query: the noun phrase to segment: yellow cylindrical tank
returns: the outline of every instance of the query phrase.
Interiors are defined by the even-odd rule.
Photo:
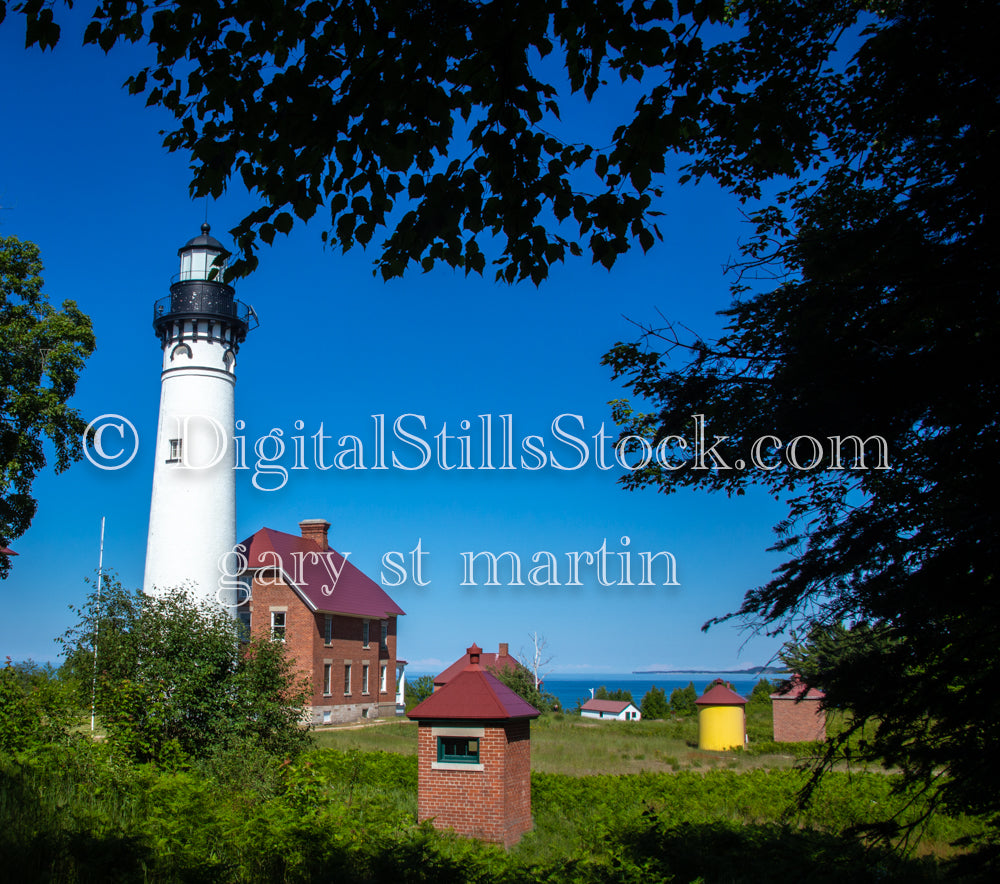
[[[717,679],[706,693],[695,701],[698,708],[699,734],[699,749],[717,751],[743,747],[746,741],[745,710],[746,700],[726,686],[722,679]]]

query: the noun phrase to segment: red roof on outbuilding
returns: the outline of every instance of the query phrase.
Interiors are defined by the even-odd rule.
[[[2,547],[0,550],[0,554],[5,555],[11,556],[15,556],[20,555],[8,547]]]
[[[335,550],[322,550],[314,540],[264,527],[243,541],[248,570],[279,569],[284,579],[307,603],[314,611],[349,614],[380,619],[392,615],[405,615],[404,611],[373,581]]]
[[[541,713],[479,665],[480,649],[474,644],[467,652],[472,661],[455,677],[408,712],[407,717],[416,720],[430,719],[451,720],[497,720],[538,717]]]
[[[728,687],[722,679],[716,679],[710,689],[695,701],[695,705],[746,705],[747,700]]]
[[[789,688],[785,691],[777,691],[769,695],[771,700],[802,700],[806,699],[813,700],[823,699],[826,693],[816,688],[811,688],[806,684],[797,676],[793,676],[790,680]]]
[[[517,659],[508,653],[502,655],[498,653],[479,651],[479,662],[482,667],[490,671],[501,671],[514,670],[518,668],[525,668]],[[466,653],[434,678],[433,683],[438,687],[448,683],[465,669],[470,663],[470,649],[467,649]]]
[[[597,699],[590,699],[585,702],[581,708],[586,711],[602,712],[619,714],[629,706],[634,705],[626,701],[621,701]]]

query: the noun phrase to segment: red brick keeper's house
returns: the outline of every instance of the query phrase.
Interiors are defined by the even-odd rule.
[[[283,641],[299,673],[310,682],[312,690],[311,704],[304,717],[314,725],[396,715],[397,618],[405,613],[379,585],[328,545],[329,522],[319,519],[300,522],[300,537],[264,527],[242,542],[247,564],[240,581],[250,590],[249,602],[238,607],[239,616],[253,637],[268,637]]]

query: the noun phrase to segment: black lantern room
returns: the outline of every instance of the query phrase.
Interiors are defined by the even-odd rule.
[[[204,223],[201,227],[201,234],[191,239],[178,250],[181,270],[172,280],[169,296],[157,300],[154,305],[154,327],[162,341],[179,340],[190,335],[196,338],[206,330],[211,337],[213,332],[225,335],[235,349],[244,339],[250,327],[256,327],[255,315],[249,306],[235,299],[233,287],[225,281],[229,253],[218,240],[210,235],[210,224]]]

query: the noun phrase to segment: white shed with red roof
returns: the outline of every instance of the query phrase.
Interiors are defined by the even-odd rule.
[[[590,699],[584,703],[581,709],[581,715],[586,718],[602,719],[607,720],[636,721],[641,720],[641,712],[633,703],[626,701],[599,699]]]

